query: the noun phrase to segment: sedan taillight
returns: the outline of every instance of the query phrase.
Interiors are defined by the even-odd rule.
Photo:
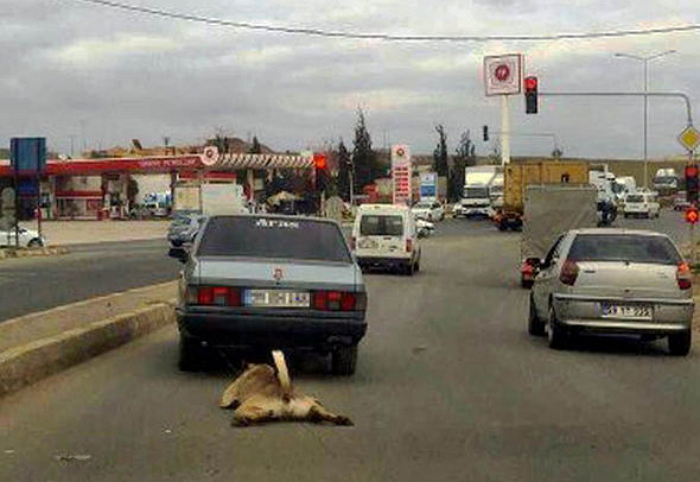
[[[692,288],[692,272],[688,263],[683,262],[679,264],[676,275],[678,286],[681,290],[687,290]]]
[[[359,311],[366,309],[366,297],[365,293],[360,293],[336,291],[317,291],[313,293],[312,304],[313,308],[320,311]]]
[[[235,287],[215,286],[190,286],[188,290],[187,298],[188,304],[208,306],[241,306],[241,290]]]
[[[575,261],[571,259],[567,259],[564,263],[561,270],[559,279],[563,284],[571,286],[575,284],[579,271],[579,267]]]

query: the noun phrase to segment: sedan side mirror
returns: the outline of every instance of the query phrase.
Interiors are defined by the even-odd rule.
[[[181,247],[171,247],[168,254],[172,258],[179,260],[182,264],[186,263],[189,257],[189,253],[185,249]]]

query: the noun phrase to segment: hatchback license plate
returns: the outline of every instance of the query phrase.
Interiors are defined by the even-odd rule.
[[[605,303],[601,305],[603,317],[612,318],[633,319],[648,320],[652,319],[652,307],[649,305],[628,305],[606,304]]]
[[[305,291],[270,290],[250,289],[245,291],[244,298],[244,303],[246,306],[257,307],[294,308],[306,308],[310,307],[310,293]]]

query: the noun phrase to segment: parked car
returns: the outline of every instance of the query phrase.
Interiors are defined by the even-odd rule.
[[[652,231],[594,228],[569,231],[559,237],[539,264],[530,298],[529,334],[542,335],[547,331],[550,348],[564,348],[572,336],[581,333],[615,333],[640,335],[648,339],[668,337],[669,351],[675,355],[687,355],[691,346],[691,327],[694,308],[691,270],[669,237]]]
[[[445,210],[441,203],[437,201],[420,201],[413,206],[412,210],[415,219],[423,219],[431,222],[443,220],[445,216]]]
[[[678,211],[681,210],[685,210],[691,206],[691,203],[687,201],[687,195],[686,191],[679,191],[673,198],[673,209]]]
[[[183,370],[199,369],[212,348],[253,349],[305,349],[331,355],[333,373],[350,376],[355,371],[359,344],[366,331],[365,313],[367,304],[367,296],[361,272],[337,223],[326,219],[272,215],[244,215],[212,216],[206,220],[189,251],[182,247],[171,249],[171,255],[184,263],[180,278],[179,300],[176,312],[180,334],[179,367]]]
[[[19,237],[17,237],[14,227],[8,230],[0,230],[0,247],[13,247],[18,246],[24,248],[36,248],[45,246],[47,243],[45,237],[39,236],[38,232],[23,227],[19,227]],[[20,243],[16,243],[18,239]]]
[[[422,219],[416,219],[415,222],[418,237],[426,237],[432,235],[435,231],[435,227],[434,223],[429,222]]]
[[[364,269],[372,267],[395,269],[402,270],[406,275],[411,275],[420,270],[421,250],[416,224],[412,212],[408,207],[395,205],[381,204],[367,204],[359,206],[352,232],[351,243],[358,263]]]
[[[637,192],[625,195],[623,209],[625,219],[631,216],[643,216],[648,218],[659,217],[660,213],[660,205],[657,197],[657,193],[652,191],[637,191]]]
[[[206,220],[206,216],[194,213],[177,215],[174,216],[168,231],[167,238],[171,245],[177,247],[192,242],[202,224]]]

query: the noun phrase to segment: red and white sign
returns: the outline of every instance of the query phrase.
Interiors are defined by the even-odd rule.
[[[405,145],[393,145],[391,155],[392,178],[393,190],[393,204],[411,205],[412,187],[411,183],[412,175],[411,157],[409,147]]]
[[[206,166],[211,166],[215,164],[219,158],[218,149],[216,146],[208,146],[204,148],[202,159],[202,163]]]
[[[496,95],[512,95],[521,93],[522,75],[523,63],[521,54],[509,54],[498,56],[488,56],[484,57],[484,82],[487,96]]]

